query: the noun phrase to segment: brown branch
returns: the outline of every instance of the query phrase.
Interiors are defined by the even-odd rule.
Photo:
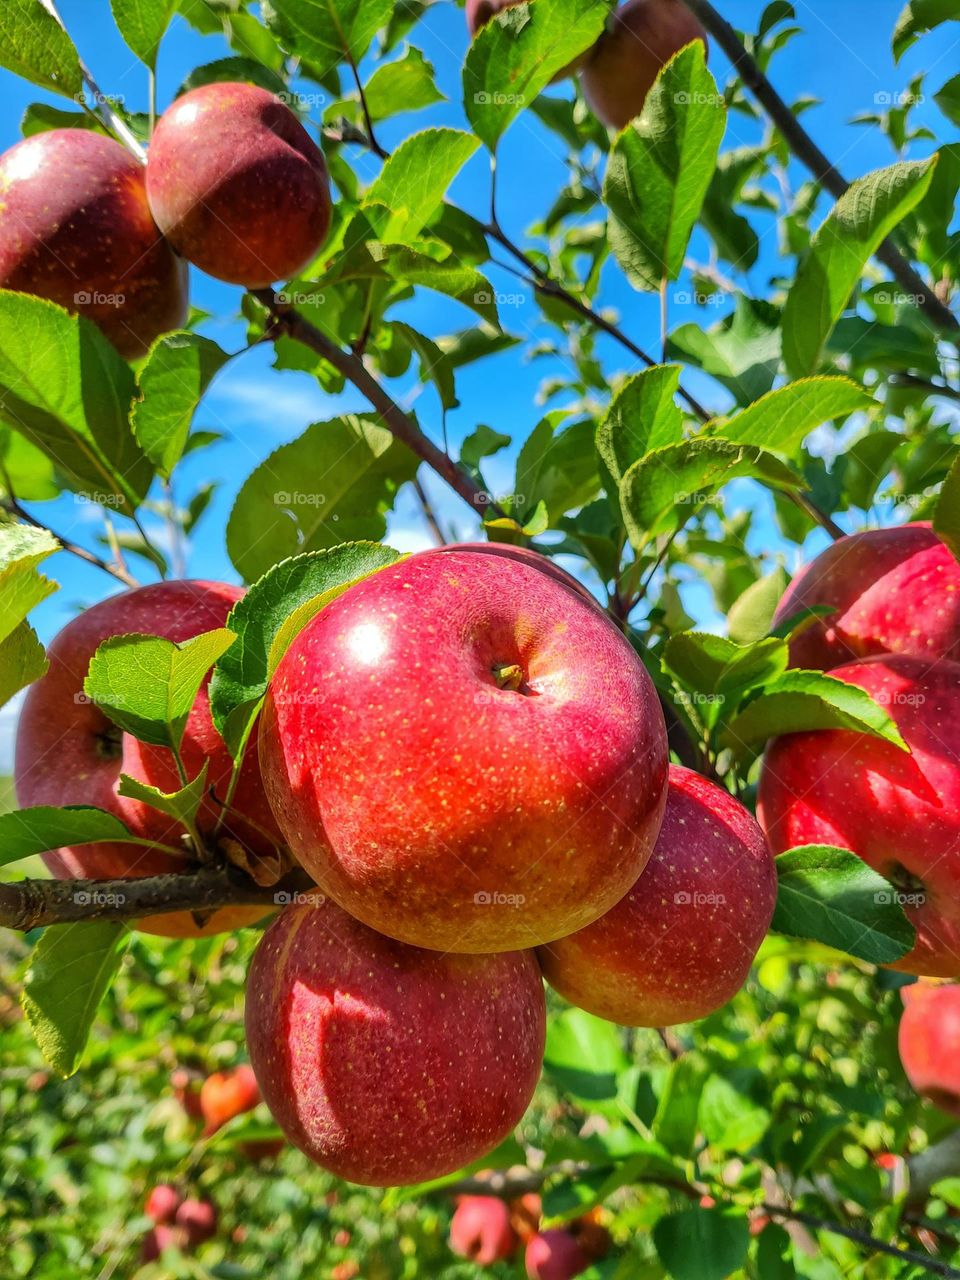
[[[310,880],[299,870],[270,887],[261,886],[237,868],[228,865],[148,877],[93,880],[30,880],[0,883],[0,926],[23,932],[43,926],[94,920],[132,920],[140,917],[182,911],[204,911],[227,906],[263,906],[265,910],[285,904],[294,895],[316,889]]]
[[[841,198],[851,185],[819,148],[747,50],[735,29],[714,7],[710,0],[686,0],[687,5],[727,56],[746,87],[753,93],[781,134],[792,152],[835,199]],[[888,269],[908,294],[913,295],[930,320],[940,328],[955,334],[960,331],[960,322],[889,238],[882,242],[875,255]]]
[[[380,416],[382,422],[392,435],[435,471],[476,513],[495,509],[488,501],[488,496],[460,466],[428,438],[412,418],[397,404],[366,367],[362,358],[341,348],[288,304],[281,302],[273,290],[268,288],[251,291],[253,296],[267,308],[275,322],[275,328],[305,345],[325,359],[362,393]]]
[[[0,504],[3,509],[35,528],[45,530],[60,543],[61,549],[94,566],[131,588],[138,588],[141,584],[124,566],[112,564],[80,545],[60,535],[26,511],[12,494],[7,483],[7,496]]]

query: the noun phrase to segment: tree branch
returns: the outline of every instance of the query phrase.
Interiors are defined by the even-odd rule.
[[[62,536],[28,513],[13,495],[7,482],[7,496],[0,504],[8,513],[15,516],[35,528],[42,529],[51,534],[60,544],[62,549],[82,560],[100,569],[128,587],[137,588],[142,584],[121,564],[112,564],[80,545]]]
[[[280,301],[273,289],[251,290],[252,295],[265,306],[270,313],[278,330],[299,341],[325,359],[362,393],[380,416],[384,426],[419,458],[434,470],[476,513],[495,509],[480,486],[454,461],[427,437],[412,418],[393,399],[366,367],[361,357],[344,350],[298,313],[295,307]]]
[[[193,871],[140,878],[45,880],[25,880],[0,884],[0,926],[24,932],[37,927],[94,920],[133,920],[141,917],[183,911],[204,911],[229,906],[263,906],[265,910],[286,904],[299,893],[317,890],[305,873],[296,870],[273,886],[260,886],[237,867],[226,865],[201,867]]]
[[[708,0],[686,0],[687,5],[730,60],[741,79],[764,109],[783,137],[792,152],[835,199],[842,197],[851,185],[819,148],[744,46],[737,32]],[[954,334],[960,333],[960,322],[889,238],[882,242],[875,255],[887,268],[908,294],[915,296],[921,308],[935,325]]]
[[[934,1184],[943,1178],[960,1176],[960,1128],[934,1145],[908,1159],[907,1164],[908,1182],[907,1203],[914,1205],[927,1199]]]

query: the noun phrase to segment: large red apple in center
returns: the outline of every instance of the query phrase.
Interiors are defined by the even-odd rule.
[[[82,691],[90,661],[99,645],[110,636],[134,633],[161,635],[177,643],[225,625],[230,610],[243,591],[227,584],[197,581],[168,581],[121,593],[86,610],[63,629],[48,649],[49,670],[28,692],[18,727],[15,774],[20,805],[93,805],[115,814],[139,837],[177,848],[184,833],[180,824],[150,806],[117,794],[121,772],[170,793],[181,786],[172,754],[165,748],[145,744],[117,727]],[[154,848],[103,842],[59,849],[43,856],[46,864],[56,877],[139,877],[189,869],[189,859],[176,859]],[[270,852],[269,834],[277,830],[262,790],[255,750],[250,750],[244,760],[231,814],[222,823],[222,834],[242,842],[254,855]],[[199,691],[187,723],[180,754],[191,779],[208,761],[208,786],[222,802],[226,794],[233,763],[211,720],[205,686]],[[155,916],[139,924],[146,931],[172,936],[204,934],[256,921],[266,913],[262,907],[217,910],[206,920],[185,912]],[[202,803],[196,821],[201,834],[213,833],[223,810],[211,798]]]
[[[504,951],[553,940],[595,920],[629,889],[650,856],[665,804],[667,749],[663,718],[652,682],[628,643],[595,606],[536,568],[506,557],[454,551],[416,556],[371,576],[328,605],[296,638],[275,673],[261,725],[261,760],[265,785],[279,823],[295,854],[321,887],[352,914],[382,933],[423,947],[464,952]]]

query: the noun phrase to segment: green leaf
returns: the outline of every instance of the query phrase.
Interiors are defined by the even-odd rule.
[[[667,342],[667,356],[697,365],[727,388],[740,404],[748,404],[771,389],[779,368],[781,344],[779,309],[764,300],[750,298],[741,294],[737,298],[734,312],[706,330],[695,324],[687,324],[674,331]]]
[[[278,449],[247,478],[236,500],[227,525],[227,550],[236,568],[249,582],[257,579],[273,566],[299,552],[333,547],[344,541],[379,540],[386,531],[385,512],[390,508],[398,487],[415,476],[419,460],[381,425],[375,415],[350,415],[310,426],[302,436]]]
[[[365,86],[365,95],[371,119],[375,122],[400,113],[419,110],[446,99],[436,87],[433,68],[419,49],[409,48],[403,57],[393,62],[379,65]]]
[[[757,1241],[757,1274],[765,1280],[795,1280],[797,1273],[793,1261],[793,1242],[783,1227],[775,1223],[768,1223]]]
[[[787,670],[788,648],[784,640],[766,639],[753,644],[741,645],[718,635],[691,631],[678,633],[670,637],[665,647],[663,658],[664,666],[687,688],[700,693],[728,695],[775,678]]]
[[[737,644],[746,645],[759,641],[769,634],[776,609],[788,585],[787,574],[781,565],[770,574],[757,580],[738,597],[728,612],[728,634]]]
[[[297,109],[296,95],[291,94],[286,83],[282,77],[253,58],[237,56],[224,58],[197,67],[191,71],[180,86],[175,96],[179,97],[195,88],[212,83],[231,82],[244,82],[254,84],[278,95],[284,95],[284,99],[293,111]]]
[[[900,14],[893,34],[892,45],[895,61],[899,61],[905,51],[923,34],[950,20],[960,20],[960,0],[910,0]]]
[[[156,809],[189,828],[195,821],[198,809],[204,798],[209,763],[206,759],[198,775],[180,789],[170,793],[164,792],[129,775],[121,773],[117,787],[117,795],[137,800]]]
[[[35,84],[74,99],[83,92],[83,81],[77,50],[61,25],[37,0],[6,0],[0,8],[0,65]]]
[[[619,1074],[628,1066],[617,1027],[580,1009],[570,1008],[551,1020],[548,1026],[544,1065],[545,1072],[564,1091],[579,1099],[593,1103],[612,1100],[617,1094]]]
[[[748,1221],[742,1211],[726,1211],[719,1208],[707,1209],[696,1207],[661,1217],[653,1229],[653,1240],[659,1257],[672,1280],[724,1280],[743,1266],[750,1240]]]
[[[933,521],[934,530],[948,546],[956,558],[960,561],[960,454],[952,466],[939,495]]]
[[[142,845],[144,841],[135,841],[122,821],[108,812],[92,807],[60,807],[36,806],[0,814],[0,867],[24,858],[64,846],[109,841],[134,842]]]
[[[455,299],[474,311],[490,324],[499,328],[499,320],[494,289],[485,276],[468,264],[458,261],[451,255],[441,260],[403,245],[387,245],[371,243],[367,247],[372,260],[382,267],[385,273],[398,282],[428,288]]]
[[[0,424],[0,492],[8,493],[22,501],[45,501],[60,497],[64,487],[57,481],[52,460],[23,436],[4,425]]]
[[[630,282],[639,290],[658,290],[663,279],[676,279],[682,268],[690,235],[698,218],[714,171],[727,117],[721,93],[706,66],[704,44],[698,40],[675,55],[661,71],[639,117],[618,136],[611,152],[603,190],[609,213],[609,237],[611,249]]]
[[[266,690],[270,677],[296,633],[324,606],[355,583],[398,560],[399,552],[371,542],[356,542],[297,556],[279,563],[256,582],[234,606],[226,622],[237,640],[217,661],[208,689],[212,719],[234,753],[247,720],[235,714],[246,707],[252,719]]]
[[[550,414],[540,422],[522,447],[517,460],[514,489],[508,504],[509,514],[521,524],[526,523],[542,502],[547,523],[553,523],[568,510],[583,506],[597,496],[601,487],[597,468],[593,423],[588,418],[562,427],[563,415]]]
[[[37,572],[36,566],[60,548],[58,541],[48,530],[22,523],[0,523],[0,640],[6,639],[25,618],[34,607],[57,590],[57,584]]]
[[[651,450],[679,442],[682,436],[683,416],[675,398],[679,385],[680,367],[663,365],[647,369],[627,379],[615,394],[597,431],[596,447],[611,475],[618,483],[629,467]]]
[[[434,341],[411,327],[399,321],[392,321],[392,328],[401,334],[417,354],[419,361],[421,383],[432,382],[437,389],[442,408],[447,411],[458,406],[456,395],[453,367],[448,357]]]
[[[699,1102],[707,1074],[705,1062],[698,1053],[686,1053],[672,1063],[659,1099],[652,1125],[653,1134],[670,1151],[685,1158],[691,1155],[698,1131]]]
[[[464,111],[475,133],[490,151],[495,151],[501,137],[523,108],[530,105],[555,74],[595,43],[602,31],[608,7],[593,0],[552,0],[546,4],[519,3],[503,10],[477,33],[469,47],[463,69]]]
[[[680,443],[655,448],[628,469],[620,483],[620,502],[631,543],[638,552],[657,534],[683,525],[711,493],[734,478],[752,477],[772,486],[790,490],[802,487],[802,480],[795,472],[771,454],[759,448],[714,438],[700,436]]]
[[[433,128],[411,135],[393,152],[364,197],[363,206],[367,210],[380,240],[389,243],[410,243],[440,207],[448,186],[479,145],[479,141],[463,131],[447,128]],[[383,206],[390,212],[388,217],[378,216],[377,206]]]
[[[20,123],[20,134],[25,138],[54,129],[74,128],[107,134],[106,128],[100,123],[98,118],[79,110],[67,110],[48,103],[31,103],[25,110]]]
[[[481,424],[465,438],[461,446],[459,459],[462,465],[476,471],[484,458],[494,455],[512,443],[512,437]]]
[[[707,1080],[701,1095],[699,1117],[704,1135],[710,1143],[744,1155],[760,1141],[772,1122],[770,1113],[736,1088],[731,1081],[719,1075],[713,1075]]]
[[[771,927],[778,932],[823,943],[871,963],[888,964],[904,956],[915,944],[915,932],[906,917],[892,885],[849,850],[819,845],[808,845],[789,850],[776,859],[778,874],[778,900]]]
[[[40,298],[0,290],[0,418],[49,457],[71,490],[130,515],[146,495],[153,471],[129,428],[128,415],[135,388],[133,373],[94,324]]]
[[[724,736],[727,745],[739,748],[760,744],[771,737],[789,733],[836,729],[862,733],[887,741],[904,750],[908,750],[894,722],[866,691],[820,672],[791,670],[766,685],[762,693],[750,702],[728,723]]]
[[[45,674],[48,665],[44,648],[30,624],[23,621],[0,641],[0,706],[4,705],[19,691]]]
[[[945,83],[939,91],[934,95],[934,99],[946,117],[955,125],[960,125],[960,73]]]
[[[125,42],[134,54],[151,70],[155,69],[159,46],[177,6],[178,0],[109,0],[114,19]]]
[[[194,333],[179,332],[163,335],[151,348],[138,376],[139,397],[133,405],[131,416],[133,430],[145,453],[161,475],[168,477],[183,454],[196,408],[214,376],[230,357],[215,343]]]
[[[66,1078],[75,1072],[80,1062],[99,1005],[116,976],[131,932],[121,922],[90,922],[47,928],[32,951],[22,994],[22,1005],[43,1056],[58,1074]]]
[[[789,293],[783,317],[783,354],[788,371],[794,379],[816,372],[824,345],[832,329],[842,313],[866,265],[884,239],[925,195],[934,173],[936,158],[929,161],[901,163],[872,173],[854,182],[838,202],[814,237],[807,257],[803,260]]]
[[[178,751],[189,714],[203,680],[212,665],[235,640],[234,632],[221,627],[179,643],[157,636],[134,634],[114,636],[101,643],[93,657],[84,684],[84,691],[92,701],[122,728],[144,742]]]
[[[332,70],[344,60],[358,64],[368,49],[377,32],[387,26],[394,8],[393,0],[272,0],[265,14],[269,26],[279,42],[287,51],[300,57],[322,74]]]
[[[809,432],[825,423],[876,406],[873,397],[863,388],[845,377],[824,377],[804,378],[770,392],[735,415],[710,423],[706,429],[719,437],[757,446],[785,454],[793,454]]]

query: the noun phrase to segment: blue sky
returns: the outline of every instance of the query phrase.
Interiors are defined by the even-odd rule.
[[[925,38],[895,68],[888,43],[902,0],[801,0],[795,5],[803,32],[774,60],[772,79],[787,99],[808,95],[822,101],[803,116],[807,128],[845,174],[853,178],[896,158],[879,130],[848,124],[856,113],[873,110],[877,95],[895,95],[919,70],[928,69],[927,96],[915,117],[943,136],[945,120],[929,97],[956,71],[959,43],[952,24]],[[236,580],[223,549],[222,530],[235,493],[252,466],[312,422],[367,407],[354,392],[331,398],[305,375],[270,370],[270,350],[256,349],[229,363],[206,397],[196,424],[225,432],[233,442],[205,452],[184,468],[178,491],[185,498],[204,480],[221,481],[221,489],[190,547],[189,574]],[[563,372],[556,361],[527,362],[517,347],[458,373],[459,408],[448,416],[449,437],[455,444],[482,421],[523,441],[543,413],[536,396],[542,380]],[[528,113],[516,120],[502,145],[498,163],[501,223],[516,241],[548,209],[565,176],[563,146]],[[435,69],[438,86],[450,101],[380,125],[377,134],[388,149],[419,127],[443,124],[465,128],[459,76],[468,39],[462,10],[452,3],[435,3],[411,36]],[[122,42],[111,21],[108,0],[60,0],[63,19],[105,94],[122,95],[128,109],[144,110],[147,102],[147,74]],[[61,553],[46,566],[63,589],[36,611],[35,624],[47,640],[77,608],[113,592],[110,578]],[[219,37],[201,37],[177,17],[162,47],[158,70],[158,99],[162,110],[192,67],[231,52]],[[604,269],[599,306],[616,309],[632,339],[653,352],[659,344],[658,302],[629,288],[611,258]],[[192,271],[191,300],[220,317],[203,330],[231,352],[243,347],[243,329],[234,319],[242,292]],[[426,293],[395,313],[433,336],[469,326],[473,315],[456,304]],[[9,74],[0,71],[0,143],[5,148],[17,141],[23,108],[46,95]],[[67,497],[34,509],[60,533],[91,545],[99,510]],[[466,209],[485,218],[489,199],[489,163],[481,148],[455,182],[450,195]],[[763,241],[759,263],[737,282],[749,292],[764,293],[771,276],[790,266],[778,258],[773,219],[751,214]],[[418,395],[410,378],[390,384],[395,397],[415,409],[426,432],[439,439],[440,409],[432,389]],[[391,524],[390,541],[405,550],[429,544],[422,519],[410,501],[402,498]],[[476,530],[468,510],[428,476],[426,482],[445,521],[462,537]],[[504,326],[522,337],[544,334],[536,305],[530,297],[501,309]],[[726,308],[684,305],[682,279],[672,293],[670,322],[716,323]],[[758,0],[728,0],[720,6],[734,23],[753,29],[765,5]],[[730,113],[724,148],[757,141],[758,125],[740,114]],[[725,393],[707,379],[691,373],[688,385],[710,408],[726,408]],[[632,371],[627,354],[609,339],[598,348],[608,369]],[[494,267],[488,272],[497,289],[513,296],[524,291],[515,279]],[[512,476],[512,455],[502,457],[489,478],[495,488]],[[353,148],[350,153],[362,178],[373,178],[377,162]],[[726,59],[714,48],[710,65],[722,85],[729,75]],[[10,711],[0,721],[0,752],[8,733]],[[692,257],[706,259],[705,246],[694,239]],[[807,176],[794,165],[790,180],[797,186]],[[570,93],[564,84],[550,93]],[[705,597],[698,605],[709,616]]]

